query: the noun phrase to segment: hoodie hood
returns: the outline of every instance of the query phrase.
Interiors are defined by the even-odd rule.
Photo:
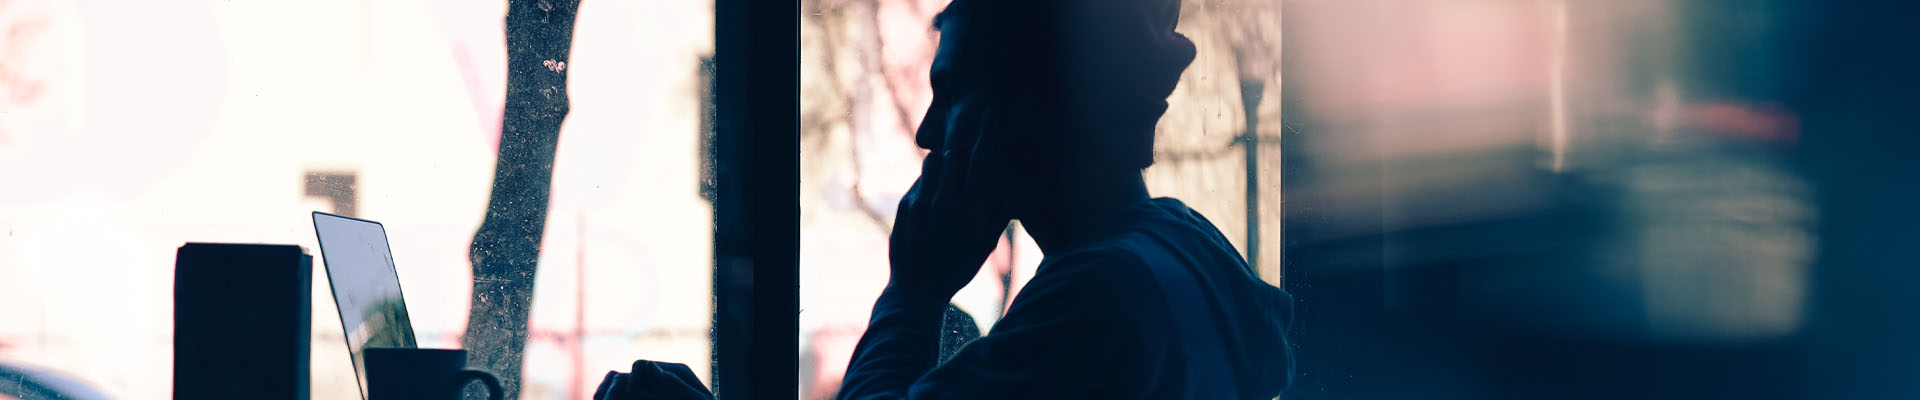
[[[1162,197],[1146,202],[1153,215],[1150,224],[1158,226],[1142,230],[1164,243],[1180,258],[1194,260],[1189,266],[1197,279],[1202,298],[1215,310],[1215,321],[1239,398],[1273,398],[1289,385],[1294,373],[1292,353],[1286,335],[1292,316],[1292,297],[1284,291],[1261,280],[1236,249],[1209,220],[1177,200]]]

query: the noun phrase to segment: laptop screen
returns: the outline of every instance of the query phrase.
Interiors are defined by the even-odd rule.
[[[316,212],[313,217],[321,251],[363,398],[367,385],[362,356],[364,349],[372,347],[416,347],[414,334],[403,299],[387,238],[382,225],[376,222]]]

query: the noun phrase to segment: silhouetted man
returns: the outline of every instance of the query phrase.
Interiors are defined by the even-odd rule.
[[[890,245],[891,276],[852,359],[839,396],[846,399],[941,398],[997,399],[1018,398],[1268,399],[1276,396],[1292,376],[1291,358],[1283,334],[1291,313],[1291,297],[1258,279],[1239,254],[1211,223],[1173,198],[1150,198],[1140,172],[1152,162],[1153,129],[1182,70],[1194,59],[1194,45],[1176,32],[1178,0],[956,0],[935,19],[942,38],[932,68],[933,102],[916,138],[928,150],[920,179],[901,201]],[[936,361],[943,310],[952,296],[973,278],[1011,219],[1019,219],[1047,256],[991,333],[969,344],[945,362]]]

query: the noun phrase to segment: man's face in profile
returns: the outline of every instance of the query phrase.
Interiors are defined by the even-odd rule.
[[[1000,132],[990,111],[998,108],[983,93],[983,88],[1001,82],[987,82],[982,66],[992,54],[979,46],[983,44],[973,33],[973,18],[962,13],[950,13],[940,18],[935,27],[940,31],[939,42],[930,70],[930,83],[934,94],[932,103],[916,134],[918,144],[935,152],[945,164],[943,176],[922,179],[954,179],[980,191],[990,207],[1005,206],[1007,188],[1005,174],[996,171],[1006,170],[1008,147],[1003,140],[982,140],[984,135],[1001,135],[990,139],[1003,139],[1007,132]]]
[[[939,43],[929,70],[933,98],[915,137],[919,145],[933,150],[948,163],[941,179],[958,179],[960,184],[976,190],[993,212],[1016,217],[1033,208],[1030,200],[1061,190],[1063,150],[1051,142],[1059,133],[1050,102],[1061,88],[1047,83],[1056,66],[1034,49],[1047,35],[1032,28],[1018,28],[996,16],[991,22],[976,14],[951,11],[942,14],[934,26],[939,32]]]
[[[969,95],[960,86],[975,86],[964,84],[968,80],[961,70],[965,60],[968,42],[966,24],[969,18],[959,13],[943,14],[934,27],[939,31],[939,42],[930,69],[930,84],[934,94],[933,100],[915,138],[923,147],[942,148],[949,140],[947,136],[954,127],[954,114]]]

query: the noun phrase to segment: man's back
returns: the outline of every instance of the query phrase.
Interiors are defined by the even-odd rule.
[[[1292,300],[1283,292],[1258,280],[1233,248],[1209,222],[1174,199],[1155,199],[1138,205],[1130,216],[1137,221],[1117,234],[1047,258],[990,334],[976,341],[912,384],[909,398],[1273,398],[1291,377],[1291,359],[1283,336]],[[866,391],[885,377],[848,375],[842,398],[894,397]],[[868,353],[873,334],[884,330],[883,305],[876,307],[874,324],[855,356],[855,365],[889,355]]]

